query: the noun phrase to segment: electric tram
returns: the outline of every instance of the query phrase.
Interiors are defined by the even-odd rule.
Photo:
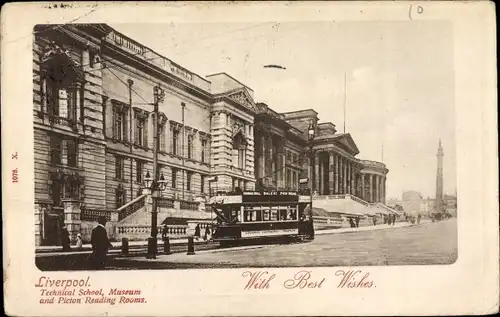
[[[311,204],[311,196],[304,196],[292,191],[278,191],[266,192],[246,191],[241,193],[220,194],[211,198],[209,204],[211,209],[216,215],[214,226],[213,240],[218,241],[221,245],[233,245],[246,240],[290,240],[314,239],[314,232],[312,220],[305,207]]]

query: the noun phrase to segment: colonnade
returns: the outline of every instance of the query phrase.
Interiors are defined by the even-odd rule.
[[[385,203],[386,191],[386,176],[381,175],[372,173],[360,173],[358,176],[360,185],[359,187],[358,196],[362,199],[369,202],[376,202]]]
[[[384,175],[362,171],[363,167],[359,162],[353,159],[334,152],[318,152],[309,166],[309,179],[313,182],[312,186],[313,190],[319,195],[328,195],[349,194],[354,195],[368,202],[378,202],[385,203],[386,176]],[[313,165],[313,170],[310,169]]]

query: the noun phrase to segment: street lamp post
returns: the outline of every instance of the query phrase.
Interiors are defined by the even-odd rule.
[[[157,250],[157,236],[158,232],[157,219],[157,199],[159,192],[165,190],[166,186],[166,182],[163,176],[163,174],[159,180],[158,173],[158,161],[159,139],[159,128],[158,124],[159,116],[159,103],[164,101],[165,93],[160,86],[155,86],[153,90],[154,94],[153,125],[154,136],[153,151],[153,177],[150,176],[148,171],[144,180],[145,186],[148,189],[152,199],[151,224],[151,235],[148,239],[148,247],[147,258],[156,258]]]
[[[165,191],[167,184],[163,174],[161,174],[160,179],[156,182],[150,175],[148,170],[144,178],[144,186],[148,191],[148,196],[150,196],[152,200],[151,225],[151,235],[148,239],[148,245],[147,258],[156,258],[157,250],[157,236],[158,232],[157,217],[157,197],[161,191]]]
[[[310,167],[311,171],[310,180],[310,204],[309,221],[310,233],[312,239],[314,236],[313,213],[313,178],[312,176],[314,172],[314,154],[313,143],[315,136],[316,131],[312,121],[311,120],[308,130],[309,151],[310,157]]]

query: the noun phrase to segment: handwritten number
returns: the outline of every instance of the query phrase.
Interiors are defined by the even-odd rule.
[[[419,5],[418,5],[416,10],[417,14],[421,15],[424,11],[423,7]],[[409,8],[409,19],[412,20],[412,17],[413,5],[410,5]]]

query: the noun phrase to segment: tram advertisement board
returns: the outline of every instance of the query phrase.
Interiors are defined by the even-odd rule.
[[[241,238],[250,237],[271,236],[290,235],[298,234],[298,230],[296,227],[295,229],[291,229],[271,230],[249,231],[242,231],[241,233]]]
[[[242,201],[245,202],[298,202],[298,196],[297,192],[289,191],[273,191],[265,192],[251,191],[247,191],[242,193]]]

